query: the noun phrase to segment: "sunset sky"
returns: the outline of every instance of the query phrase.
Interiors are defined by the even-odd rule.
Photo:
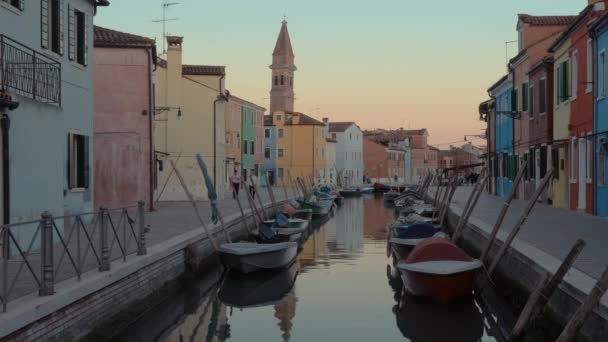
[[[450,143],[461,144],[464,134],[479,134],[484,126],[478,119],[477,105],[487,98],[486,88],[505,74],[505,41],[517,39],[515,28],[518,12],[537,15],[576,14],[587,4],[587,0],[377,0],[371,1],[355,0],[173,0],[181,3],[168,9],[166,18],[180,18],[166,23],[168,34],[184,36],[184,63],[225,65],[227,69],[226,86],[233,94],[269,108],[271,54],[280,28],[282,17],[286,14],[298,69],[295,78],[296,110],[319,118],[328,117],[333,121],[356,121],[363,129],[384,128],[428,128],[430,133],[430,142],[446,149]],[[162,17],[161,0],[114,0],[109,8],[100,8],[95,20],[96,25],[145,36],[156,37],[161,51],[162,24],[151,22]],[[509,56],[516,54],[516,44],[509,45]],[[485,145],[485,141],[477,139],[476,144]]]

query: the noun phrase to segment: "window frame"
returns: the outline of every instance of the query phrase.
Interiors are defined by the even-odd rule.
[[[277,138],[281,139],[284,138],[284,128],[279,128],[277,131]]]
[[[265,129],[264,134],[265,138],[271,138],[271,134],[270,129],[266,128]]]
[[[279,148],[278,150],[277,148],[277,157],[280,158],[284,158],[284,150],[283,148]]]
[[[91,154],[89,153],[90,145],[90,137],[86,135],[78,133],[68,133],[67,154],[67,187],[70,192],[80,192],[90,188],[90,177],[91,169],[90,164]]]

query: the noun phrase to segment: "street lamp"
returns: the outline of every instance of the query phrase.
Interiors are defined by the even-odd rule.
[[[173,110],[177,110],[177,117],[181,119],[182,113],[181,107],[154,107],[155,115],[157,115],[163,112]]]

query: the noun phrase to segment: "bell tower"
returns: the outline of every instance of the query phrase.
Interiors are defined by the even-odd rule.
[[[269,66],[272,71],[270,98],[270,112],[273,113],[276,111],[294,112],[294,74],[297,69],[294,63],[294,55],[287,26],[287,21],[283,19],[281,29],[272,55],[273,57],[272,65]]]

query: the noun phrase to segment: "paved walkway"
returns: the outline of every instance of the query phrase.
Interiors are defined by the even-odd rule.
[[[541,250],[561,260],[565,257],[577,239],[583,239],[587,244],[583,251],[575,263],[575,267],[593,278],[597,280],[608,264],[608,218],[603,218],[565,209],[557,208],[545,204],[537,203],[524,225],[517,236],[518,239],[523,240]],[[493,227],[504,203],[503,199],[483,193],[471,216]],[[501,227],[501,231],[507,233],[511,231],[515,223],[523,212],[527,201],[514,199]],[[463,186],[456,191],[452,204],[462,208],[466,205],[467,200],[473,187],[469,186]],[[429,192],[434,194],[434,189]]]
[[[146,234],[146,246],[150,247],[159,244],[177,236],[199,229],[203,229],[198,220],[190,202],[158,202],[154,212],[145,212],[145,223],[149,230]],[[8,297],[10,301],[38,291],[37,283],[20,256],[14,256],[8,260],[8,285],[10,289]],[[63,233],[63,237],[73,258],[77,259],[79,254],[83,273],[98,268],[98,263],[94,254],[88,246],[85,235],[80,227],[81,243],[76,242],[76,234],[72,234],[72,239],[68,242],[69,235],[73,229],[71,225],[66,224]],[[65,249],[56,241],[54,252],[55,283],[75,277],[76,273],[66,254],[60,265],[59,261]],[[132,237],[129,226],[125,224],[126,220],[119,221],[121,212],[116,212],[111,215],[120,240],[127,249],[129,255],[135,255],[137,250],[136,242]],[[218,202],[218,208],[224,217],[240,213],[236,202],[231,196],[227,196]],[[40,280],[40,253],[36,246],[26,255],[30,265]],[[212,229],[210,205],[208,201],[197,202],[201,214],[208,227]],[[95,248],[99,253],[99,238],[98,227],[93,223],[85,225],[87,231]],[[110,230],[109,242],[111,246],[110,259],[115,260],[122,259],[122,254]],[[267,188],[260,188],[260,195],[266,207],[271,203]],[[285,192],[283,188],[274,188],[275,200],[280,201],[285,200]],[[245,213],[250,209],[245,192],[241,192],[239,197]],[[19,246],[26,252],[30,241],[25,241]],[[292,198],[294,193],[289,187],[288,194]],[[135,213],[131,213],[130,218],[137,220]],[[137,235],[137,222],[132,223]],[[18,273],[19,276],[12,288],[12,284]],[[18,226],[11,230],[18,234]],[[0,273],[0,284],[2,284],[2,278],[4,273]],[[63,227],[63,222],[58,221],[58,225]],[[259,211],[259,203],[256,199],[256,205]],[[126,235],[128,243],[124,243]],[[127,262],[134,257],[129,256]]]

